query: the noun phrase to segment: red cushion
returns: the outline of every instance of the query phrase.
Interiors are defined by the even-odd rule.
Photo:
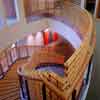
[[[46,46],[49,42],[49,32],[44,32],[44,43]]]
[[[53,35],[52,39],[53,37],[53,41],[57,41],[58,39],[58,33],[56,32],[54,32]]]

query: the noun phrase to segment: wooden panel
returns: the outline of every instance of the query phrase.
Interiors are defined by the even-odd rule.
[[[52,91],[50,88],[46,87],[46,100],[65,100],[63,99]]]
[[[26,17],[28,17],[32,15],[32,2],[31,4],[32,0],[24,0],[24,5],[25,13]]]
[[[30,96],[31,100],[43,100],[42,89],[43,83],[41,81],[35,80],[28,80],[28,84]]]

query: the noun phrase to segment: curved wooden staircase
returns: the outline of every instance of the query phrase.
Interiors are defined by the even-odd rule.
[[[11,68],[7,73],[4,78],[5,79],[0,80],[0,100],[20,100],[20,93],[19,86],[19,82],[16,70],[17,70],[17,66],[18,66],[26,62],[26,60],[20,60],[18,61],[14,64],[11,66]]]
[[[27,65],[25,64],[29,61],[31,54],[32,56],[33,51],[36,52],[38,50],[42,52],[42,51],[45,52],[51,52],[51,53],[48,53],[52,55],[52,51],[53,52],[55,51],[60,54],[58,57],[61,55],[62,57],[61,57],[62,59],[65,54],[66,56],[66,59],[68,59],[69,55],[70,57],[73,51],[74,53],[74,49],[70,45],[69,43],[63,43],[59,44],[59,45],[53,47],[53,49],[49,47],[48,49],[46,46],[46,48],[34,46],[24,46],[12,48],[8,48],[3,51],[2,52],[0,58],[1,58],[0,61],[1,66],[0,66],[2,70],[0,71],[2,72],[0,72],[3,77],[4,78],[0,80],[0,100],[20,100],[20,87],[19,78],[17,72],[17,68],[25,65],[22,64],[24,64]],[[62,62],[63,60],[60,59],[61,60],[59,61],[59,59],[55,60],[53,61],[56,61]],[[69,53],[68,55],[65,51],[67,50]],[[62,49],[60,46],[62,44]],[[55,58],[57,56],[52,57]],[[63,51],[63,53],[60,52]]]

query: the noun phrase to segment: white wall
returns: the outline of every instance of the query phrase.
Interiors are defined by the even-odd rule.
[[[73,31],[70,27],[65,25],[65,24],[60,22],[56,20],[50,19],[48,19],[48,22],[51,29],[52,30],[57,32],[70,42],[73,46],[75,48],[79,48],[80,44],[81,44],[81,40],[77,34],[77,33]]]

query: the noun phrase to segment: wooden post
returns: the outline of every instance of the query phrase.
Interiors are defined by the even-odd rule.
[[[81,8],[84,8],[82,9],[86,8],[86,0],[81,0],[81,6],[80,4]]]
[[[96,3],[94,16],[97,18],[98,18],[99,9],[100,7],[99,8],[100,4],[100,0],[96,0]]]

